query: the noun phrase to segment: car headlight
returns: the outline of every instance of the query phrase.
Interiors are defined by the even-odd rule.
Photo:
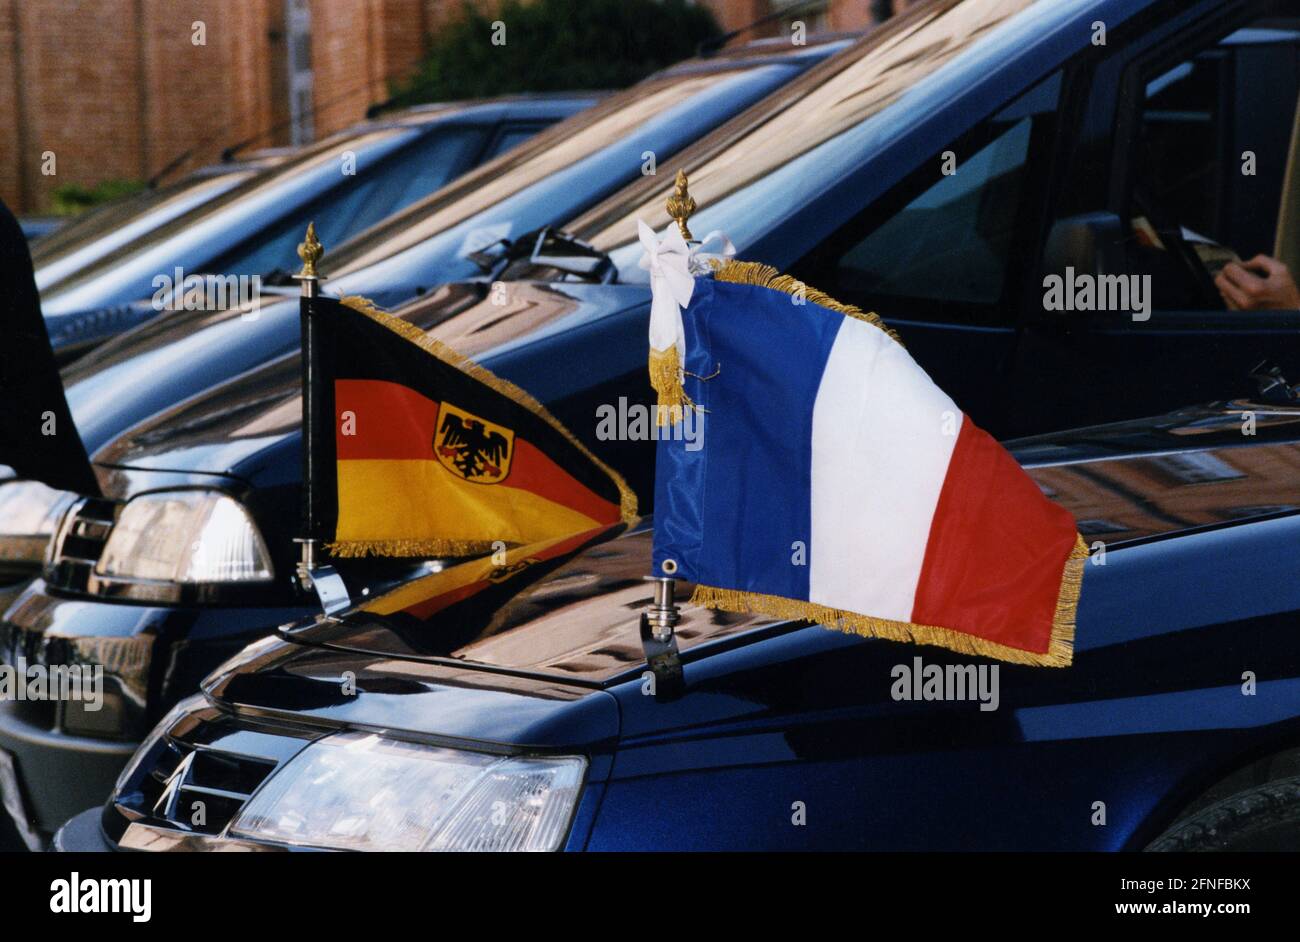
[[[75,495],[68,492],[55,490],[39,482],[21,480],[0,483],[0,565],[13,564],[35,567],[40,565],[61,516],[75,499]]]
[[[332,735],[309,745],[270,778],[247,803],[229,827],[230,836],[302,846],[363,851],[556,851],[566,836],[587,766],[583,757],[505,757],[413,744],[374,734],[351,732]]]
[[[116,521],[95,569],[96,576],[188,584],[240,582],[270,582],[273,576],[269,553],[260,532],[239,502],[221,492],[201,490],[182,490],[144,494],[129,500]]]

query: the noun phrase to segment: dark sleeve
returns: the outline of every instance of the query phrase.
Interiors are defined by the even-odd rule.
[[[6,205],[0,202],[0,464],[10,465],[21,477],[39,480],[58,488],[96,496],[100,491],[70,413],[41,312],[30,253],[20,225]]]

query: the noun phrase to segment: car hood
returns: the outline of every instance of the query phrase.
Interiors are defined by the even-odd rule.
[[[614,696],[602,690],[574,686],[548,680],[389,657],[297,645],[282,641],[260,650],[257,657],[233,670],[220,671],[203,684],[206,695],[226,706],[331,728],[401,729],[408,734],[423,734],[449,746],[495,744],[534,749],[560,745],[587,750],[617,738],[620,716]],[[343,692],[346,671],[355,691]]]
[[[624,678],[644,663],[638,632],[638,618],[652,598],[644,577],[651,572],[652,524],[648,518],[629,533],[620,528],[578,535],[560,544],[522,548],[503,564],[484,558],[433,570],[342,615],[321,618],[288,630],[288,636],[302,643],[374,655],[515,674],[556,683],[603,687]],[[1173,415],[1011,442],[1010,447],[1045,493],[1071,511],[1088,541],[1102,540],[1111,548],[1141,543],[1163,535],[1220,528],[1249,519],[1287,515],[1300,510],[1296,473],[1300,466],[1300,410],[1240,402],[1183,411]],[[737,644],[741,635],[782,630],[773,620],[687,607],[683,610],[677,638],[687,661],[713,646]],[[1241,436],[1243,416],[1255,416],[1255,436]],[[690,584],[677,585],[678,598],[690,597]]]
[[[513,673],[558,682],[597,687],[609,685],[645,663],[639,635],[639,616],[651,602],[652,590],[646,578],[651,571],[652,533],[646,520],[629,533],[619,527],[578,535],[554,545],[538,545],[516,551],[503,566],[487,557],[439,568],[339,615],[326,617],[287,630],[287,636],[302,643]],[[676,630],[680,650],[688,656],[703,645],[718,643],[772,622],[769,618],[687,607]],[[679,596],[688,598],[692,585],[681,581],[676,588]]]
[[[689,583],[675,586],[682,616],[676,634],[691,686],[708,694],[685,714],[664,713],[653,725],[615,706],[613,696],[636,701],[645,667],[638,620],[652,599],[644,577],[650,570],[652,535],[646,522],[633,531],[585,535],[555,556],[531,548],[498,568],[488,558],[430,572],[349,611],[288,628],[239,655],[204,684],[206,693],[229,709],[322,726],[401,730],[453,744],[490,742],[526,748],[586,748],[631,730],[651,733],[667,722],[698,724],[702,713],[715,719],[770,715],[787,703],[781,677],[806,690],[807,676],[791,662],[836,664],[838,650],[865,643],[854,635],[691,606]],[[1115,669],[1116,660],[1145,659],[1157,678],[1180,661],[1187,629],[1214,625],[1239,633],[1241,620],[1269,615],[1281,630],[1297,594],[1285,553],[1296,537],[1295,515],[1161,542],[1134,542],[1114,553],[1109,565],[1090,570],[1079,613],[1078,668],[1065,674],[1018,667],[1017,690],[1033,704],[1049,689],[1057,699],[1067,689],[1086,699],[1116,684],[1132,693],[1133,671]],[[878,664],[881,677],[900,656],[897,644],[866,641],[880,649],[848,664]],[[1247,583],[1260,592],[1224,592],[1221,586]],[[353,679],[355,696],[343,685]]]
[[[604,688],[644,668],[638,618],[651,599],[644,575],[650,571],[651,533],[644,528],[627,533],[622,526],[581,535],[558,545],[527,548],[502,567],[486,557],[435,570],[339,616],[328,616],[282,631],[287,641],[266,641],[222,668],[203,685],[209,696],[229,706],[337,725],[400,729],[446,740],[534,747],[586,748],[616,738],[620,719],[615,700]],[[766,619],[687,607],[677,628],[679,645],[688,660],[716,647],[732,645],[770,624]],[[356,695],[342,693],[339,680],[346,670],[355,677]]]
[[[1289,514],[1300,510],[1300,405],[1277,405],[1239,400],[1189,408],[1158,416],[1008,441],[1007,446],[1045,493],[1072,513],[1085,540],[1112,544],[1154,538],[1165,534],[1224,526],[1247,519]]]

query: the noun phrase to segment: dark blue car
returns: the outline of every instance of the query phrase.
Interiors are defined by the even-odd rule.
[[[33,261],[51,342],[60,361],[70,361],[105,340],[173,308],[185,309],[183,279],[193,276],[257,277],[273,288],[277,271],[291,255],[308,221],[317,219],[323,236],[340,242],[414,203],[470,169],[505,152],[550,125],[592,105],[599,95],[581,94],[506,98],[494,101],[413,108],[349,128],[289,156],[240,161],[203,172],[166,188],[105,208],[35,247]],[[227,291],[217,304],[205,293],[201,309],[208,312],[246,300]]]
[[[684,606],[678,629],[686,689],[674,700],[651,693],[637,619],[649,603],[650,533],[644,528],[555,560],[493,572],[491,559],[478,560],[491,597],[438,606],[453,570],[428,574],[355,610],[294,625],[243,651],[162,721],[122,775],[107,805],[75,817],[55,840],[62,849],[186,850],[305,847],[363,850],[1143,849],[1294,849],[1300,789],[1300,653],[1293,631],[1300,605],[1293,550],[1300,535],[1300,410],[1244,401],[1012,443],[1012,450],[1044,491],[1074,514],[1095,552],[1086,570],[1072,667],[1053,669],[994,664],[937,649],[862,638],[803,623],[784,623]],[[964,678],[966,698],[939,700],[916,695],[924,669]],[[1256,435],[1241,434],[1247,416],[1255,417]]]
[[[921,6],[680,154],[701,207],[691,227],[727,231],[744,257],[774,263],[842,299],[880,310],[920,361],[978,423],[1005,436],[1161,412],[1190,402],[1261,397],[1260,403],[1194,415],[1188,429],[1229,422],[1218,442],[1252,446],[1241,411],[1289,417],[1294,391],[1262,359],[1294,363],[1297,312],[1227,313],[1206,292],[1207,260],[1190,246],[1212,244],[1246,255],[1275,246],[1290,136],[1259,137],[1294,120],[1295,88],[1263,98],[1249,81],[1260,61],[1296,62],[1295,3],[963,2]],[[802,779],[803,770],[856,777],[860,791],[885,782],[906,818],[909,800],[940,801],[943,780],[887,731],[916,729],[917,742],[957,743],[925,757],[938,764],[959,753],[978,768],[982,750],[1021,736],[1021,705],[1061,707],[1100,689],[1083,626],[1078,664],[1068,672],[1007,670],[1030,700],[1001,687],[998,707],[957,724],[952,706],[888,701],[891,670],[929,652],[858,641],[806,626],[739,624],[725,639],[708,634],[717,615],[687,630],[718,646],[687,654],[687,695],[674,703],[617,697],[642,697],[635,632],[614,669],[589,676],[562,651],[534,660],[531,638],[549,643],[546,632],[507,633],[503,608],[483,662],[454,648],[421,648],[428,631],[401,621],[380,656],[381,629],[308,625],[299,638],[354,651],[275,649],[267,671],[237,670],[209,687],[215,726],[182,721],[210,743],[243,733],[241,704],[294,730],[305,720],[399,730],[398,738],[465,746],[481,764],[484,752],[576,754],[586,788],[574,786],[575,761],[544,773],[582,799],[572,835],[663,846],[710,840],[711,829],[650,822],[592,830],[593,812],[633,807],[598,795],[623,753],[629,789],[662,773],[699,786],[770,792],[766,769],[752,769],[744,729],[789,745],[786,767],[816,801],[852,793],[842,781]],[[128,497],[144,509],[173,488],[206,487],[244,508],[285,581],[293,562],[300,452],[297,360],[290,355],[95,447],[110,500],[81,502],[68,516],[53,546],[52,567],[5,614],[5,628],[37,658],[59,658],[45,627],[57,622],[88,647],[164,650],[178,691],[220,640],[249,637],[280,601],[254,609],[243,586],[218,616],[222,586],[126,586],[116,603],[95,592],[94,566]],[[634,220],[663,224],[667,174],[642,179],[566,226],[595,248],[552,234],[545,265],[513,242],[494,257],[490,277],[445,286],[396,312],[532,392],[648,499],[654,456],[646,441],[601,441],[595,432],[598,405],[646,402],[646,290]],[[1293,610],[1271,528],[1290,525],[1290,480],[1237,504],[1220,489],[1195,525],[1159,506],[1142,527],[1116,509],[1080,520],[1088,540],[1132,555],[1186,549],[1168,594],[1148,596],[1106,567],[1091,598],[1118,606],[1158,605],[1142,625],[1081,613],[1113,672],[1141,638],[1161,657],[1171,634],[1219,618],[1193,563],[1213,571],[1229,555],[1274,561],[1263,592],[1227,594],[1237,622]],[[1235,147],[1249,139],[1273,175],[1268,219],[1209,210],[1175,186],[1195,169],[1221,208],[1261,192],[1201,153],[1168,180],[1150,174],[1166,164],[1120,159],[1132,152],[1178,153],[1188,125],[1209,122]],[[1149,281],[1129,309],[1049,310],[1043,281],[1070,268],[1093,277],[1120,273]],[[1099,832],[980,831],[988,846],[1083,845],[1080,833],[1128,847],[1174,819],[1115,820],[1137,807],[1124,798]],[[836,827],[826,840],[879,846],[944,846],[943,834],[975,836],[971,807],[954,805],[930,815],[946,832],[908,821],[893,832]],[[1088,434],[1130,436],[1178,469],[1213,438],[1195,439],[1172,418]],[[175,786],[156,807],[172,807],[201,758],[185,764],[180,730],[142,770]],[[314,656],[361,681],[372,671],[378,696],[333,695],[316,683]],[[1172,653],[1166,681],[1128,677],[1125,697],[1201,690]],[[756,831],[751,803],[711,846],[784,846],[781,834]],[[593,574],[548,588],[546,623],[559,632]],[[390,562],[345,571],[354,598],[380,595],[399,577]],[[1246,767],[1243,755],[1196,744],[1202,786]],[[618,572],[619,618],[633,618],[646,596],[632,565]],[[1062,432],[1034,443],[1087,476],[1097,470]],[[578,636],[623,639],[626,622],[584,617]],[[1169,790],[1151,789],[1146,809],[1198,796],[1184,778]],[[149,687],[139,670],[123,708],[147,716]],[[262,772],[287,758],[292,742],[260,740]],[[807,840],[791,816],[812,814],[809,799],[783,796],[781,819]],[[798,717],[824,715],[850,729],[839,739],[808,721],[806,741]],[[358,752],[412,754],[413,746],[361,741]],[[1201,527],[1242,540],[1220,554]],[[1057,744],[1049,710],[1037,712],[1042,741]],[[899,720],[943,707],[938,727]],[[1086,749],[1094,737],[1082,722],[1065,740]],[[1137,449],[1116,451],[1118,470],[1139,467]],[[193,836],[168,818],[156,823],[183,843]],[[1194,469],[1168,487],[1202,487]],[[149,591],[172,593],[177,602],[146,604]],[[1061,498],[1080,517],[1085,505]]]

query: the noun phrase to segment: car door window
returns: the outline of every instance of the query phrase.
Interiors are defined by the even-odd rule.
[[[944,152],[933,156],[918,172],[828,240],[798,269],[829,294],[869,305],[885,316],[903,319],[939,319],[970,323],[1011,323],[1015,317],[1013,270],[1023,254],[1018,247],[1037,233],[1039,183],[1048,155],[1061,89],[1059,73],[1039,85]]]
[[[1150,278],[1155,310],[1204,310],[1224,307],[1210,279],[1229,261],[1273,253],[1284,173],[1287,165],[1300,81],[1300,18],[1279,18],[1276,11],[1296,4],[1278,2],[1277,9],[1239,29],[1145,67],[1143,97],[1135,123],[1123,218],[1127,229],[1124,263],[1130,274]]]

